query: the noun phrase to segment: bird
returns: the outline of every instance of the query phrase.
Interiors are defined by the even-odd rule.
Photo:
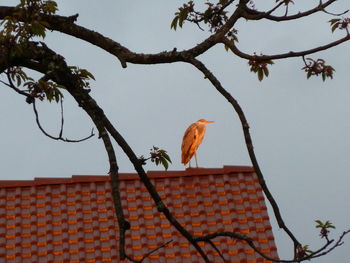
[[[196,167],[198,168],[196,153],[200,144],[202,143],[205,133],[206,129],[206,125],[209,123],[213,123],[215,121],[208,121],[204,119],[201,119],[196,122],[191,124],[187,129],[184,134],[182,144],[181,150],[182,150],[181,162],[185,165],[190,162],[191,158],[195,155]]]

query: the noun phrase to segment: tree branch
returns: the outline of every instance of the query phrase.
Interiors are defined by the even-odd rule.
[[[98,128],[101,139],[102,138],[106,150],[108,155],[110,168],[109,173],[111,180],[110,179],[113,201],[114,199],[114,206],[116,215],[118,220],[119,232],[119,256],[122,261],[127,257],[125,250],[125,242],[126,238],[125,235],[126,231],[130,229],[130,224],[125,218],[123,209],[121,199],[119,188],[120,183],[119,178],[119,166],[118,168],[115,152],[109,136],[102,123],[100,123],[98,119],[93,120],[95,124]]]
[[[260,184],[263,190],[273,209],[276,219],[278,223],[279,227],[283,229],[293,241],[295,247],[301,245],[289,229],[288,229],[283,220],[277,204],[269,190],[266,184],[264,177],[260,168],[255,154],[253,145],[249,130],[249,125],[247,121],[244,113],[237,101],[233,98],[231,94],[224,89],[219,81],[206,67],[203,63],[198,60],[194,58],[188,58],[188,62],[194,66],[200,71],[204,74],[205,78],[207,78],[222,96],[224,96],[232,106],[236,112],[241,122],[242,127],[248,152],[252,163]]]
[[[282,59],[294,57],[300,57],[323,51],[341,44],[349,40],[350,40],[350,35],[347,34],[346,36],[342,38],[325,45],[324,45],[311,49],[297,52],[291,51],[287,53],[278,54],[274,55],[251,55],[240,51],[234,43],[225,38],[222,39],[222,43],[229,47],[232,52],[236,55],[242,58],[249,60],[261,61]]]
[[[158,211],[162,212],[170,222],[195,248],[200,254],[206,263],[210,263],[210,260],[199,245],[195,242],[193,237],[177,220],[170,212],[163,202],[161,198],[145,172],[140,161],[127,143],[106,117],[103,111],[85,89],[79,86],[79,83],[65,62],[64,59],[46,46],[31,45],[32,50],[28,49],[27,52],[33,52],[33,58],[38,59],[35,70],[44,73],[48,72],[49,66],[55,65],[55,70],[51,70],[49,77],[58,84],[63,85],[67,90],[90,117],[98,128],[101,124],[110,134],[123,150],[133,164],[142,181],[149,192],[157,207]],[[20,64],[26,64],[24,61]]]
[[[345,231],[340,235],[338,239],[332,247],[331,247],[327,250],[321,253],[314,253],[312,254],[317,254],[312,257],[313,258],[320,257],[325,255],[329,253],[336,248],[342,245],[343,244],[343,240],[346,235],[350,233],[350,229],[346,231]],[[331,240],[328,242],[326,243],[330,243],[329,244],[333,242],[335,240]],[[318,252],[317,250],[316,252]]]
[[[66,87],[68,91],[94,122],[104,143],[109,158],[112,193],[119,226],[120,242],[120,256],[122,260],[126,258],[131,259],[125,252],[125,232],[130,228],[130,224],[125,220],[121,203],[119,188],[118,166],[110,135],[115,140],[129,158],[143,183],[154,201],[159,212],[163,213],[172,225],[192,244],[206,262],[210,262],[207,256],[199,245],[199,241],[206,241],[217,251],[225,262],[225,259],[211,239],[217,236],[227,236],[245,241],[258,253],[264,258],[277,262],[295,262],[313,258],[329,252],[342,244],[342,239],[350,230],[343,233],[333,247],[325,251],[334,240],[328,240],[325,246],[308,256],[298,258],[296,251],[301,245],[284,223],[277,205],[267,186],[257,161],[253,147],[248,124],[243,111],[237,101],[224,89],[219,81],[196,57],[204,53],[218,43],[223,43],[230,47],[233,53],[245,59],[260,61],[302,56],[321,51],[343,43],[350,38],[349,34],[343,38],[320,47],[300,52],[291,52],[283,54],[268,56],[254,56],[243,53],[233,43],[229,43],[225,36],[241,16],[250,19],[268,19],[276,21],[292,20],[321,11],[336,0],[330,0],[323,4],[321,0],[318,7],[296,15],[279,17],[270,15],[284,2],[280,2],[268,12],[257,12],[247,7],[248,0],[240,0],[238,6],[226,23],[214,34],[192,48],[179,52],[175,49],[155,54],[141,54],[135,53],[118,43],[98,33],[75,24],[78,15],[67,17],[52,15],[41,15],[44,21],[49,23],[48,29],[58,31],[84,40],[101,48],[115,56],[120,60],[122,67],[126,67],[127,62],[139,64],[148,64],[169,63],[181,61],[189,63],[196,67],[228,101],[233,107],[240,119],[248,152],[260,184],[273,209],[278,224],[293,241],[295,253],[294,260],[278,260],[270,258],[256,248],[254,242],[248,237],[230,232],[219,232],[200,237],[192,236],[177,220],[165,205],[143,168],[141,162],[119,132],[115,128],[95,101],[79,83],[68,67],[63,58],[50,49],[43,43],[31,42],[20,57],[12,56],[4,57],[0,52],[0,61],[5,60],[0,65],[0,72],[11,65],[23,65],[47,75],[54,81]],[[33,108],[39,128],[45,135],[53,139],[68,141],[62,138],[64,122],[62,100],[61,103],[61,127],[58,138],[47,134],[41,126],[34,99]],[[0,7],[0,19],[10,16],[16,10],[12,7]],[[140,263],[152,253],[168,244],[170,241],[144,255]],[[24,16],[17,18],[26,23]],[[21,90],[15,88],[14,90],[22,95]],[[52,64],[56,66],[52,71]],[[6,51],[11,52],[5,47]]]
[[[324,11],[326,7],[330,6],[333,3],[337,1],[338,0],[329,0],[324,3],[321,3],[317,6],[311,9],[304,12],[299,12],[298,14],[290,15],[288,16],[287,14],[283,16],[275,16],[268,12],[262,12],[251,9],[247,7],[246,7],[245,11],[247,12],[242,16],[245,18],[251,20],[255,20],[266,19],[278,22],[284,21],[288,21],[298,19],[304,17],[306,17],[318,12],[323,11]]]
[[[58,140],[71,143],[76,143],[84,141],[89,139],[95,135],[92,128],[91,132],[92,133],[88,136],[84,138],[76,140],[72,140],[65,138],[62,137],[64,118],[63,114],[63,110],[62,101],[61,104],[61,126],[60,130],[59,135],[58,137],[53,136],[46,132],[44,128],[42,127],[39,119],[39,115],[37,110],[35,100],[33,100],[32,103],[36,121],[37,125],[43,134],[48,137],[54,140]]]
[[[0,82],[14,90],[15,92],[19,94],[28,98],[31,98],[32,96],[24,91],[17,88],[14,84],[9,75],[8,70],[6,73],[8,81],[9,81],[9,83],[3,82],[5,81],[0,80]]]
[[[330,240],[326,242],[326,244],[316,251],[315,251],[308,255],[304,256],[300,258],[295,258],[291,260],[282,260],[270,257],[263,253],[257,248],[252,239],[247,236],[231,232],[224,231],[220,231],[196,238],[196,241],[202,241],[207,242],[217,237],[230,237],[230,238],[244,241],[257,253],[264,258],[273,262],[283,263],[287,263],[300,262],[323,256],[327,254],[335,248],[340,246],[343,244],[342,241],[346,234],[350,232],[349,230],[342,233],[342,234],[338,239],[336,243],[330,248],[326,250],[335,240]]]
[[[162,248],[166,246],[174,240],[170,240],[165,243],[159,246],[145,254],[140,260],[135,260],[128,256],[126,258],[135,263],[141,263],[152,254]]]
[[[170,63],[182,61],[182,57],[190,55],[193,56],[199,56],[215,45],[220,42],[221,38],[225,35],[240,17],[241,9],[236,9],[224,26],[214,34],[206,39],[204,41],[192,48],[179,52],[175,50],[161,52],[156,54],[140,54],[131,51],[117,42],[99,33],[75,24],[69,17],[54,15],[46,15],[42,14],[42,19],[50,24],[49,25],[48,29],[61,32],[83,40],[97,46],[115,56],[119,59],[123,68],[126,68],[126,62],[138,64],[151,64]],[[0,19],[3,19],[7,16],[11,16],[16,11],[15,7],[0,6]],[[18,19],[25,22],[25,16],[18,17]]]

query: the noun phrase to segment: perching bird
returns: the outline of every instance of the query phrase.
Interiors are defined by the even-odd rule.
[[[185,132],[183,139],[181,150],[182,150],[182,160],[181,162],[185,165],[189,162],[193,155],[195,156],[196,166],[198,168],[196,153],[199,146],[202,142],[206,129],[206,124],[215,122],[213,121],[209,121],[202,119],[201,119],[196,122],[190,125]]]

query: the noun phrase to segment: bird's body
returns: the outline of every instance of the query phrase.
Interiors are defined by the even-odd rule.
[[[197,168],[198,166],[196,155],[197,150],[200,144],[202,143],[206,129],[206,124],[214,122],[212,121],[207,121],[203,119],[201,119],[196,122],[190,125],[185,132],[183,139],[181,150],[182,150],[182,161],[181,161],[185,166],[193,156],[194,155],[195,157]]]

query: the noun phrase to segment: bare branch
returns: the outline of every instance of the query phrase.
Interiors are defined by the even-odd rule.
[[[59,134],[59,137],[62,138],[64,124],[64,120],[63,105],[63,100],[61,97],[60,101],[61,115],[61,126]]]
[[[232,52],[236,55],[242,58],[249,60],[261,61],[268,60],[275,60],[288,58],[295,57],[300,57],[319,52],[334,47],[343,43],[349,40],[350,40],[350,35],[347,34],[346,36],[338,40],[332,42],[328,44],[311,49],[297,52],[291,51],[287,53],[278,54],[274,55],[251,55],[240,51],[234,43],[225,38],[222,39],[222,43],[229,47]]]
[[[114,206],[116,215],[118,220],[119,232],[119,255],[121,260],[124,260],[127,256],[125,250],[125,239],[126,239],[125,235],[126,231],[130,229],[130,224],[125,218],[123,209],[121,199],[119,188],[120,183],[119,176],[119,168],[117,164],[117,161],[115,153],[110,137],[105,128],[102,122],[97,118],[92,118],[92,119],[96,126],[99,132],[99,135],[102,139],[104,143],[105,148],[107,152],[110,166],[109,173],[111,180],[111,185],[112,195],[114,202]]]
[[[285,13],[284,16],[286,17],[288,14],[289,9],[289,5],[286,5],[285,9]]]
[[[206,67],[203,63],[198,60],[194,58],[189,58],[187,62],[194,66],[203,73],[205,77],[209,80],[219,93],[225,97],[232,106],[238,115],[239,119],[240,119],[243,131],[248,152],[258,178],[260,184],[263,190],[273,209],[276,219],[278,223],[279,227],[283,229],[293,241],[295,247],[301,245],[289,229],[285,224],[280,213],[279,208],[268,188],[261,170],[256,157],[251,137],[249,130],[249,125],[247,121],[244,113],[237,101],[233,98],[231,94],[224,89],[219,81]]]
[[[346,235],[350,233],[350,229],[346,231],[345,231],[340,235],[338,239],[332,247],[331,247],[327,250],[321,253],[318,253],[311,258],[313,258],[320,257],[325,255],[329,253],[335,249],[336,248],[342,245],[343,245],[343,240]],[[334,240],[330,240],[329,243],[332,243],[333,241]]]
[[[224,263],[228,263],[228,262],[223,255],[216,245],[215,245],[211,239],[205,241],[208,242],[215,250],[219,255],[223,261]]]
[[[324,9],[322,11],[327,14],[334,16],[341,16],[349,12],[349,9],[344,11],[340,13],[332,13]]]
[[[119,255],[121,260],[124,260],[127,256],[125,250],[125,242],[126,238],[125,235],[126,231],[130,229],[130,224],[125,218],[123,209],[121,199],[119,188],[120,184],[119,175],[119,166],[118,168],[115,152],[111,141],[109,136],[102,123],[100,123],[98,119],[95,119],[94,122],[99,131],[100,136],[103,141],[108,155],[110,168],[109,173],[111,180],[111,185],[112,195],[114,202],[114,206],[116,215],[118,220],[119,232]]]
[[[128,256],[126,258],[135,263],[141,263],[152,254],[162,248],[166,246],[174,240],[170,240],[165,243],[152,250],[147,253],[139,260],[135,260]]]
[[[300,262],[312,259],[328,253],[333,249],[336,247],[340,246],[342,244],[342,240],[345,235],[350,232],[350,230],[345,232],[339,237],[339,238],[338,242],[331,248],[329,250],[325,251],[323,250],[327,249],[334,240],[330,240],[329,242],[326,242],[326,244],[316,251],[310,254],[300,258],[296,258],[291,260],[283,260],[269,257],[269,256],[259,250],[254,243],[252,239],[247,236],[232,232],[222,231],[217,232],[209,234],[204,236],[198,237],[196,237],[196,241],[201,241],[208,242],[208,241],[217,237],[228,237],[244,241],[257,253],[262,257],[273,262],[283,263],[287,263]]]
[[[268,11],[264,12],[258,11],[254,9],[249,8],[248,6],[244,6],[244,11],[242,17],[243,17],[250,20],[259,20],[263,18],[265,18],[270,15],[280,7],[284,4],[284,1],[281,1]],[[286,8],[288,8],[288,5],[286,5]]]
[[[33,105],[33,110],[35,115],[36,121],[37,124],[42,133],[46,136],[54,140],[58,140],[71,143],[76,143],[84,141],[89,139],[95,135],[92,128],[91,132],[92,133],[88,136],[84,138],[76,140],[72,140],[65,138],[62,137],[61,134],[62,136],[63,127],[61,127],[60,131],[60,135],[57,137],[53,136],[46,132],[44,128],[42,127],[39,119],[39,115],[37,110],[35,101],[34,99],[32,103]],[[61,123],[63,126],[64,121],[63,120],[63,115],[61,117]],[[63,114],[63,110],[60,112]]]
[[[287,16],[287,10],[285,16],[274,16],[270,14],[267,14],[263,12],[258,12],[250,9],[247,11],[253,14],[253,15],[248,17],[247,19],[266,19],[279,22],[284,21],[288,21],[293,20],[312,15],[313,14],[322,11],[324,11],[326,7],[330,6],[333,3],[337,1],[338,0],[329,0],[324,3],[320,2],[319,5],[309,10],[304,12],[300,12],[296,14]]]

